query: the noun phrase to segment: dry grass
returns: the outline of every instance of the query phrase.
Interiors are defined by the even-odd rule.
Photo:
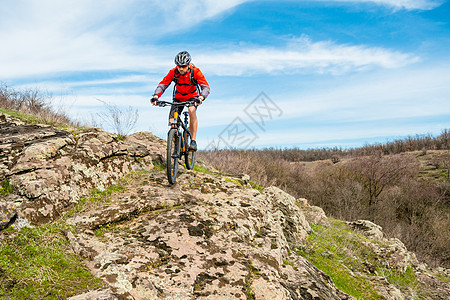
[[[18,91],[8,87],[4,84],[0,83],[0,108],[7,110],[29,115],[36,116],[35,121],[47,124],[54,125],[60,123],[67,124],[73,126],[80,126],[77,122],[72,121],[62,110],[56,110],[52,105],[52,96],[35,89],[27,89]]]

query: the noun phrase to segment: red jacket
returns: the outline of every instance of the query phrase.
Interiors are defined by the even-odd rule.
[[[174,99],[179,101],[184,102],[190,99],[201,95],[206,99],[210,92],[210,88],[208,83],[199,68],[196,67],[191,63],[188,72],[184,75],[180,74],[176,67],[172,69],[168,73],[159,84],[156,89],[154,95],[161,96],[171,83],[172,81],[176,81],[176,76],[178,79],[178,81],[174,88]],[[196,85],[191,82],[191,74],[192,70],[195,79],[198,83],[200,90],[198,90]]]

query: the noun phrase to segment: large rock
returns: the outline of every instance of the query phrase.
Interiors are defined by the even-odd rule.
[[[296,199],[275,187],[266,188],[262,193],[215,176],[182,170],[175,186],[168,186],[164,172],[155,171],[129,181],[126,192],[114,194],[105,206],[86,210],[67,220],[71,224],[83,229],[71,239],[75,249],[84,256],[91,271],[108,282],[114,292],[125,295],[131,295],[136,299],[247,299],[252,295],[257,299],[352,299],[337,289],[328,275],[318,270],[310,263],[289,249],[302,243],[310,230],[309,224],[296,204]],[[114,210],[114,218],[110,217],[109,210]],[[131,219],[128,215],[142,212]],[[131,206],[137,210],[130,213]],[[96,236],[91,232],[96,229]],[[106,212],[102,217],[101,210]]]
[[[325,213],[321,207],[310,205],[307,199],[303,198],[299,198],[298,200],[297,198],[297,203],[300,208],[305,216],[305,217],[309,224],[314,225],[330,226],[330,223]]]
[[[382,243],[367,242],[367,243],[380,258],[387,267],[400,270],[404,272],[409,267],[415,268],[420,266],[415,254],[407,250],[406,246],[398,239],[394,238],[387,239],[382,232],[382,227],[367,220],[357,220],[359,221],[347,222],[350,227],[370,238]]]
[[[347,223],[350,227],[366,236],[376,240],[383,240],[384,236],[383,232],[382,231],[382,227],[370,221],[366,220],[357,220],[359,221],[347,222]]]
[[[14,208],[9,204],[8,209],[16,215],[33,223],[44,223],[60,217],[62,212],[68,207],[76,203],[92,189],[103,190],[131,171],[153,167],[153,160],[162,160],[162,156],[165,151],[164,142],[150,133],[137,133],[129,137],[126,141],[118,140],[114,134],[105,132],[95,128],[78,130],[70,132],[43,125],[28,125],[15,118],[0,113],[0,182],[5,183],[12,188],[15,197]],[[0,213],[7,214],[3,204],[0,208]],[[7,199],[1,195],[0,202],[6,203]]]

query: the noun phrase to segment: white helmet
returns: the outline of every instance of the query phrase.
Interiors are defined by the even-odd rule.
[[[191,60],[191,58],[190,54],[186,51],[180,51],[176,56],[174,61],[177,66],[185,66],[189,64]]]

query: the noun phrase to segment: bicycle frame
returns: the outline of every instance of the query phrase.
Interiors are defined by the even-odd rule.
[[[171,129],[176,127],[177,131],[177,135],[179,138],[179,144],[177,147],[177,156],[180,160],[182,155],[187,154],[185,153],[189,151],[186,149],[188,146],[184,140],[184,132],[185,132],[190,136],[192,135],[187,127],[188,123],[188,112],[184,112],[185,118],[184,123],[180,115],[179,117],[177,112],[175,112],[174,120],[175,121],[170,124],[172,126]],[[179,152],[178,154],[178,150],[180,150]]]
[[[168,134],[167,157],[167,173],[168,179],[171,184],[175,184],[178,166],[178,160],[185,156],[186,169],[193,169],[195,162],[195,151],[190,151],[188,142],[191,138],[191,134],[188,128],[188,112],[184,112],[184,122],[178,114],[178,112],[175,112],[173,121],[169,123],[170,127]],[[175,106],[184,106],[189,107],[195,105],[196,101],[191,101],[176,103],[161,101],[157,101],[157,106],[164,107],[168,105]]]
[[[183,112],[184,114],[184,122],[178,114],[179,113],[175,112],[174,121],[169,124],[172,128],[177,128],[178,130],[178,136],[182,136],[185,131],[189,136],[190,138],[191,134],[190,131],[187,126],[188,124],[188,112]],[[170,102],[164,101],[157,101],[157,105],[161,107],[164,107],[168,105],[175,106],[184,106],[188,107],[193,106],[195,105],[195,101],[189,101],[177,103]],[[179,158],[181,158],[181,155],[185,154],[186,150],[182,149],[186,147],[182,147],[181,150],[182,150],[179,154]],[[180,127],[180,125],[183,131],[183,132],[181,132]]]

